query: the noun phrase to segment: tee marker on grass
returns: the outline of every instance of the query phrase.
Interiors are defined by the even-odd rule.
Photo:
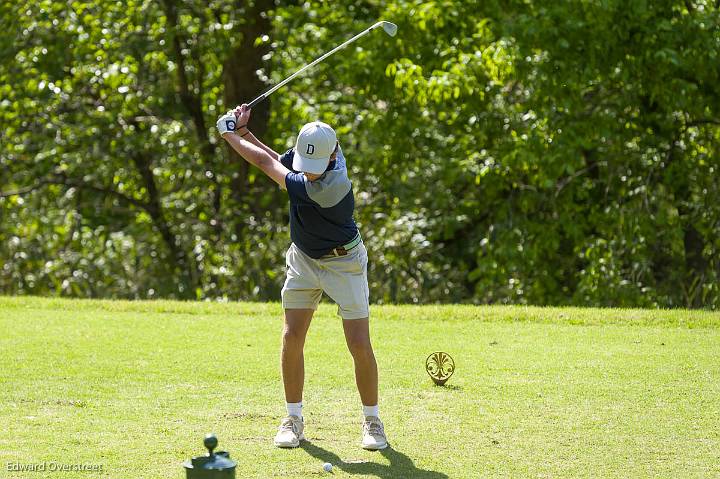
[[[434,352],[427,357],[426,362],[426,370],[429,375],[436,385],[440,386],[444,385],[453,374],[455,369],[455,364],[453,359],[448,353],[442,352]]]
[[[204,441],[204,445],[208,449],[208,453],[204,455],[195,457],[183,464],[186,471],[186,479],[235,479],[236,466],[236,462],[230,459],[228,451],[214,451],[218,444],[218,440],[216,435],[211,433],[206,435]]]

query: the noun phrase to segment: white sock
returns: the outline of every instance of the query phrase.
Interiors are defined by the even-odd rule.
[[[363,413],[365,417],[371,416],[378,417],[379,417],[379,405],[371,406],[367,406],[363,405]]]
[[[288,415],[291,416],[296,416],[301,418],[302,420],[302,402],[297,402],[299,403],[286,403],[287,411]]]

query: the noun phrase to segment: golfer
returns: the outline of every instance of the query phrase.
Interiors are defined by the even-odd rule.
[[[282,420],[273,444],[279,447],[297,447],[304,438],[303,403],[304,363],[303,348],[310,322],[324,291],[338,306],[338,313],[342,318],[346,342],[354,361],[356,382],[363,407],[362,448],[375,450],[387,447],[387,441],[378,410],[378,371],[369,335],[369,290],[367,280],[367,252],[353,218],[354,198],[343,154],[333,129],[327,124],[318,121],[305,124],[299,132],[295,147],[280,155],[257,139],[247,127],[251,112],[247,105],[243,105],[221,116],[217,123],[219,132],[235,151],[248,162],[256,166],[288,192],[290,204],[290,229],[292,242],[286,254],[287,275],[282,291],[282,302],[285,313],[281,357],[281,367],[288,415]]]

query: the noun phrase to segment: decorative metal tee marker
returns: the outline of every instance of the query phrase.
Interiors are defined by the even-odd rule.
[[[213,434],[205,435],[204,444],[208,451],[208,455],[198,456],[184,463],[187,479],[235,479],[235,473],[236,463],[229,458],[229,453],[225,451],[213,452],[218,444],[218,438]]]
[[[430,377],[431,377],[435,384],[440,386],[444,385],[453,374],[455,369],[455,364],[453,359],[448,353],[442,352],[435,352],[430,354],[426,360],[426,370]]]

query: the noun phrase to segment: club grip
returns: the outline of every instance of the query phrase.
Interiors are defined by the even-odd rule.
[[[265,94],[263,94],[261,95],[249,103],[248,106],[250,108],[254,107],[257,104],[266,98]]]

